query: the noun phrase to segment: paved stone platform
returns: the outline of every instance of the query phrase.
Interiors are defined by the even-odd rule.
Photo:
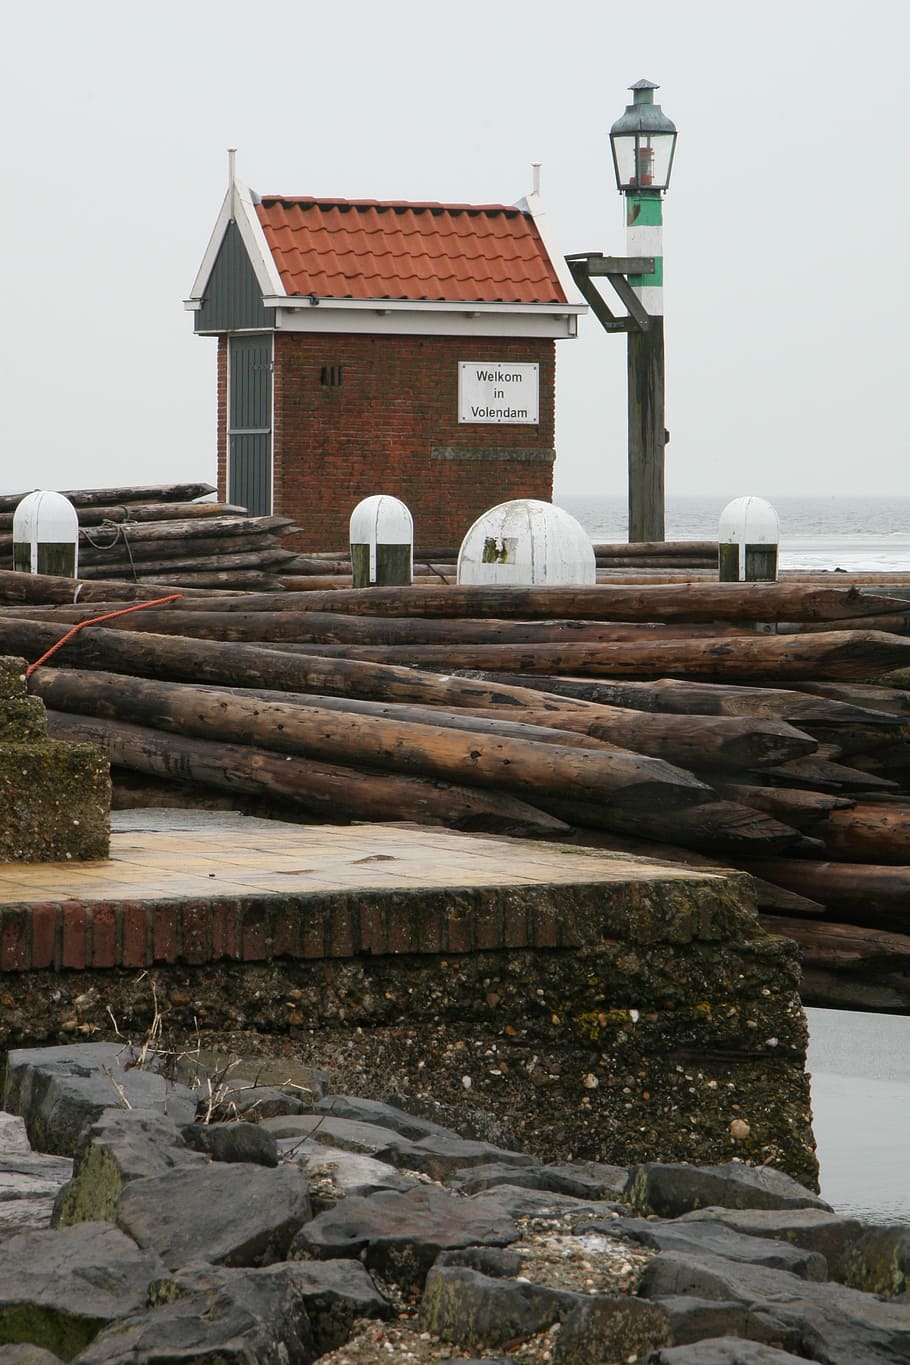
[[[698,921],[704,896],[722,900],[730,895],[727,879],[709,873],[595,850],[403,824],[291,825],[221,812],[146,810],[112,813],[111,855],[109,861],[0,865],[0,971],[143,968],[158,964],[358,957],[365,954],[458,953],[516,947],[574,947],[600,939],[611,916],[621,921],[634,901],[669,923],[677,912],[656,909],[674,903],[682,920]],[[684,938],[699,930],[679,928]]]
[[[451,888],[526,888],[557,883],[568,885],[675,879],[704,881],[704,873],[591,849],[463,833],[435,827],[387,824],[293,825],[217,812],[145,810],[112,813],[111,855],[109,861],[28,864],[0,863],[0,905],[63,901],[81,903],[258,895],[280,896],[384,890],[404,893]]]

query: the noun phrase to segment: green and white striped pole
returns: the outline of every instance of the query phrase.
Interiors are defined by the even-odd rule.
[[[628,281],[649,316],[647,328],[631,328],[628,333],[628,417],[629,541],[663,541],[665,537],[665,446],[668,438],[665,426],[662,210],[662,196],[668,185],[676,139],[676,128],[654,101],[655,83],[642,80],[632,86],[633,101],[610,131],[617,185],[626,203],[627,251],[629,257],[654,257],[654,270],[648,274],[629,274]]]

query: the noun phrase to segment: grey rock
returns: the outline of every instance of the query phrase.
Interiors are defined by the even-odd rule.
[[[59,1356],[43,1348],[26,1343],[20,1343],[11,1345],[0,1346],[0,1365],[61,1365],[61,1360]]]
[[[500,1161],[456,1170],[444,1181],[448,1187],[462,1194],[471,1195],[498,1185],[509,1184],[522,1188],[542,1190],[584,1199],[600,1200],[622,1192],[627,1180],[627,1172],[621,1168],[612,1168],[618,1173],[616,1178],[593,1176],[580,1166],[553,1164],[538,1164],[522,1167]]]
[[[310,1365],[316,1354],[304,1297],[297,1284],[291,1267],[280,1265],[265,1271],[238,1271],[157,1306],[135,1314],[98,1335],[94,1342],[77,1357],[77,1365],[121,1365],[125,1362],[141,1362],[145,1365],[173,1365],[177,1361],[216,1361],[223,1365],[255,1365],[259,1362],[285,1361],[285,1365]]]
[[[905,1226],[874,1225],[863,1228],[859,1236],[849,1244],[837,1278],[851,1287],[889,1297],[904,1293],[910,1283],[910,1229]]]
[[[0,1244],[0,1341],[12,1342],[26,1335],[31,1342],[68,1360],[85,1347],[107,1323],[124,1318],[144,1306],[149,1283],[163,1273],[164,1267],[155,1253],[140,1250],[130,1238],[108,1223],[83,1223],[69,1229],[22,1232]]]
[[[817,1208],[832,1213],[830,1206],[790,1177],[770,1167],[753,1168],[735,1160],[718,1166],[692,1166],[682,1163],[648,1163],[631,1168],[624,1197],[636,1212],[656,1214],[661,1217],[672,1218],[709,1205],[718,1205],[726,1208],[773,1209]]]
[[[872,1296],[836,1284],[807,1282],[783,1271],[722,1260],[715,1256],[687,1257],[663,1252],[646,1265],[639,1288],[640,1296],[659,1300],[667,1296],[686,1295],[738,1302],[752,1308],[768,1309],[776,1319],[799,1330],[800,1349],[812,1359],[824,1360],[827,1365],[887,1365],[910,1360],[910,1306],[884,1302]]]
[[[295,1116],[268,1118],[263,1120],[261,1126],[277,1140],[284,1139],[311,1140],[349,1151],[374,1156],[389,1143],[389,1130],[373,1124],[346,1119],[337,1118],[332,1115],[308,1112]]]
[[[579,1298],[577,1294],[521,1280],[494,1278],[464,1266],[446,1265],[430,1268],[418,1315],[418,1326],[436,1336],[460,1346],[498,1348],[509,1342],[524,1340],[546,1329],[569,1314]]]
[[[660,1298],[659,1304],[668,1321],[672,1345],[682,1345],[720,1336],[735,1336],[786,1350],[799,1350],[801,1335],[798,1323],[784,1321],[775,1316],[772,1305],[750,1307],[734,1301],[700,1299],[695,1296],[669,1296]]]
[[[167,1069],[174,1079],[193,1088],[205,1100],[232,1089],[268,1089],[280,1092],[309,1106],[327,1093],[329,1076],[325,1071],[293,1059],[274,1059],[237,1055],[199,1047],[167,1061]]]
[[[413,1116],[433,1122],[462,1137],[484,1142],[508,1150],[515,1146],[513,1137],[496,1115],[464,1101],[454,1104],[444,1104],[425,1094],[402,1094],[393,1092],[384,1096],[387,1102]]]
[[[0,1241],[20,1231],[45,1229],[49,1226],[54,1202],[60,1190],[71,1177],[73,1164],[72,1159],[32,1152],[22,1117],[0,1112]]]
[[[306,1179],[290,1165],[271,1170],[258,1165],[216,1164],[177,1170],[168,1175],[130,1182],[123,1190],[117,1216],[118,1225],[144,1247],[154,1249],[170,1270],[199,1259],[232,1266],[262,1266],[283,1258],[294,1235],[311,1216]]]
[[[353,1195],[365,1197],[383,1190],[403,1192],[414,1187],[418,1182],[415,1178],[400,1174],[395,1169],[364,1154],[345,1151],[309,1140],[280,1139],[277,1144],[282,1159],[294,1162],[309,1182],[311,1203],[315,1214],[334,1206],[342,1199]]]
[[[857,1251],[868,1228],[861,1221],[814,1209],[778,1210],[738,1210],[709,1206],[681,1216],[676,1222],[680,1225],[703,1221],[716,1222],[755,1237],[779,1239],[806,1250],[817,1251],[826,1258],[829,1278],[856,1288],[879,1293],[888,1292],[881,1282],[880,1276],[862,1260]]]
[[[390,1303],[376,1288],[362,1264],[354,1259],[323,1262],[290,1262],[252,1270],[231,1269],[204,1263],[193,1263],[152,1286],[149,1303],[156,1306],[183,1297],[205,1293],[211,1298],[223,1288],[236,1285],[247,1278],[252,1286],[281,1282],[293,1288],[295,1298],[303,1304],[311,1324],[313,1347],[320,1356],[348,1340],[354,1321],[359,1318],[388,1318],[392,1312]]]
[[[482,1142],[445,1134],[431,1136],[415,1141],[402,1137],[395,1138],[373,1154],[377,1159],[399,1168],[421,1172],[436,1180],[442,1181],[455,1172],[466,1168],[494,1163],[523,1167],[538,1165],[535,1159],[523,1152],[507,1151]]]
[[[24,1121],[20,1116],[0,1111],[0,1161],[19,1155],[25,1155],[30,1154],[32,1150],[28,1138]]]
[[[555,1192],[523,1188],[511,1184],[496,1186],[472,1196],[466,1202],[475,1208],[482,1209],[489,1215],[496,1213],[503,1217],[522,1218],[572,1219],[576,1224],[581,1221],[589,1222],[593,1219],[611,1220],[628,1212],[627,1206],[614,1204],[608,1201],[583,1200]]]
[[[377,1289],[364,1266],[356,1260],[336,1260],[327,1262],[292,1262],[285,1266],[304,1302],[313,1327],[314,1344],[319,1355],[335,1349],[346,1341],[357,1318],[389,1318],[392,1313],[391,1304]]]
[[[505,1246],[517,1240],[520,1234],[511,1219],[477,1205],[477,1201],[460,1199],[433,1186],[418,1186],[403,1194],[382,1192],[367,1198],[349,1198],[333,1209],[324,1212],[300,1229],[289,1248],[288,1259],[360,1258],[368,1268],[377,1270],[386,1280],[408,1287],[421,1287],[432,1264],[442,1250],[477,1245]]]
[[[143,1109],[169,1115],[179,1123],[191,1122],[196,1113],[196,1097],[189,1088],[169,1082],[158,1073],[136,1065],[137,1053],[126,1045],[92,1043],[50,1048],[14,1050],[10,1053],[2,1103],[5,1110],[24,1117],[30,1144],[38,1150],[68,1156],[74,1153],[82,1128],[106,1109],[121,1104],[134,1110]]]
[[[517,1252],[497,1247],[482,1247],[473,1246],[440,1252],[434,1265],[438,1267],[453,1265],[465,1267],[494,1278],[514,1278],[521,1275],[524,1262],[523,1257]]]
[[[206,1154],[214,1161],[233,1163],[247,1162],[273,1168],[279,1164],[279,1154],[277,1144],[273,1136],[257,1124],[241,1122],[198,1124],[185,1125],[181,1132],[181,1137],[188,1148]]]
[[[827,1278],[827,1264],[823,1254],[794,1247],[783,1241],[746,1235],[720,1222],[695,1222],[683,1224],[674,1221],[646,1220],[621,1218],[606,1224],[594,1224],[582,1230],[604,1231],[613,1236],[619,1235],[645,1247],[698,1256],[705,1253],[731,1260],[787,1271],[807,1280],[822,1281]]]
[[[241,1081],[222,1089],[216,1098],[204,1097],[200,1106],[205,1123],[244,1120],[256,1123],[268,1118],[279,1118],[307,1113],[310,1109],[309,1102],[273,1087],[261,1086]]]
[[[700,1341],[696,1345],[676,1346],[660,1350],[649,1359],[652,1365],[805,1365],[806,1356],[798,1356],[774,1347],[730,1336]],[[856,1365],[862,1365],[858,1359]]]
[[[366,1123],[389,1129],[406,1138],[416,1141],[429,1136],[445,1136],[458,1137],[457,1133],[439,1123],[409,1113],[392,1105],[378,1101],[341,1094],[328,1093],[312,1106],[314,1112],[329,1114],[334,1117]]]
[[[129,1181],[163,1175],[180,1168],[208,1166],[207,1158],[186,1148],[173,1118],[148,1110],[105,1109],[82,1131],[75,1152],[72,1181],[61,1189],[54,1206],[53,1226],[64,1226],[83,1221],[115,1221],[122,1190]]]
[[[633,1297],[577,1296],[578,1301],[562,1324],[553,1353],[554,1365],[601,1365],[608,1360],[644,1360],[648,1353],[669,1341],[669,1331],[667,1318],[661,1307]]]

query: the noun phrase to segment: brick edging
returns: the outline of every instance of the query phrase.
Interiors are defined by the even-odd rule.
[[[462,954],[476,951],[532,947],[543,949],[581,946],[580,924],[570,909],[578,904],[578,888],[554,888],[568,905],[558,906],[550,888],[523,888],[520,897],[502,889],[456,889],[404,897],[400,891],[360,893],[356,901],[345,897],[229,897],[171,900],[132,900],[84,903],[76,900],[6,904],[0,908],[0,972],[137,968],[174,964],[199,965],[216,961],[258,962],[279,959],[309,960],[387,954]]]

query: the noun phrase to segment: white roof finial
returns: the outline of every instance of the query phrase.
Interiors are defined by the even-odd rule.
[[[236,218],[235,205],[236,148],[228,148],[229,189],[230,199],[230,217],[233,222]]]

